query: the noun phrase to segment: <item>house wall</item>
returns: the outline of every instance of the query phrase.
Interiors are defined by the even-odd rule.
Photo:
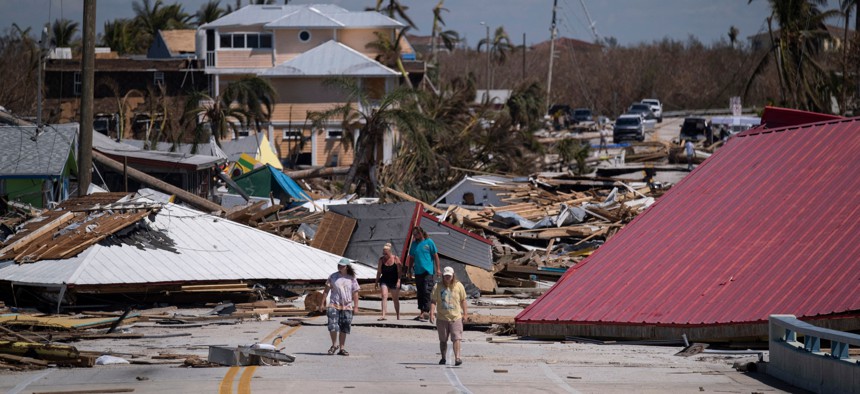
[[[341,102],[346,101],[346,96],[341,92],[336,89],[324,87],[324,78],[274,78],[269,80],[277,94],[279,103],[318,103]]]
[[[275,64],[280,64],[328,41],[335,39],[335,32],[333,29],[277,29],[274,35],[275,57]],[[302,42],[299,38],[299,32],[306,30],[311,34],[310,40],[306,42]]]
[[[314,131],[314,148],[315,150],[313,155],[314,165],[321,166],[344,166],[352,163],[354,156],[354,149],[347,150],[340,138],[327,138],[327,132],[323,130]]]
[[[268,49],[225,49],[217,51],[216,68],[264,68],[273,66],[272,59],[272,52]]]
[[[378,54],[378,50],[367,48],[367,44],[377,41],[377,36],[373,33],[378,31],[383,33],[386,37],[391,37],[393,33],[391,29],[350,29],[340,31],[339,41],[343,44],[367,56],[372,58]]]

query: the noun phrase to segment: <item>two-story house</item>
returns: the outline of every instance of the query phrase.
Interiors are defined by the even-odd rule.
[[[308,111],[324,111],[348,102],[344,93],[324,86],[324,80],[334,77],[356,78],[372,97],[380,97],[400,84],[401,74],[374,59],[379,53],[367,45],[378,40],[377,32],[393,42],[404,25],[377,12],[367,11],[349,11],[336,5],[250,5],[197,28],[197,56],[205,61],[205,73],[210,76],[210,86],[214,96],[230,82],[248,75],[253,75],[268,79],[277,93],[277,100],[271,118],[270,132],[280,159],[284,162],[316,166],[341,166],[351,164],[354,151],[345,148],[341,141],[343,133],[341,121],[333,120],[322,130],[311,130]],[[386,138],[383,160],[390,159],[395,137],[393,133]]]

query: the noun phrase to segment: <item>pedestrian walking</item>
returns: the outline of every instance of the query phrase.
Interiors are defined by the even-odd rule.
[[[441,356],[440,365],[446,365],[447,345],[449,337],[453,345],[454,366],[462,365],[461,352],[461,344],[463,333],[463,323],[467,316],[466,294],[464,286],[456,279],[453,268],[449,266],[443,270],[442,281],[434,286],[431,299],[430,319],[431,323],[437,317],[436,322]],[[438,312],[438,316],[434,316]]]
[[[353,316],[358,310],[358,295],[359,287],[350,259],[342,258],[338,263],[338,270],[328,277],[323,294],[323,301],[320,306],[320,310],[325,310],[328,319],[327,327],[330,334],[331,346],[328,351],[329,355],[337,354],[349,357],[349,353],[345,348],[346,337],[350,332]],[[326,307],[326,296],[330,294],[331,297]]]
[[[684,146],[686,154],[688,167],[687,165],[687,170],[692,170],[693,168],[693,160],[695,156],[695,151],[693,142],[689,140],[687,140]]]
[[[609,131],[606,126],[600,128],[599,135],[600,139],[599,144],[598,153],[598,157],[601,151],[605,151],[607,155],[608,153],[609,155],[608,148],[608,141]]]
[[[430,239],[424,230],[419,227],[414,227],[412,231],[413,237],[407,262],[407,270],[412,269],[415,277],[416,283],[419,314],[414,320],[425,321],[429,320],[430,302],[430,297],[434,282],[434,274],[437,278],[440,274],[440,265],[437,247],[432,239]]]
[[[381,316],[378,321],[386,321],[388,297],[390,292],[392,298],[397,320],[400,320],[400,305],[399,301],[400,283],[402,271],[402,265],[398,257],[392,253],[392,247],[391,243],[386,243],[383,247],[383,253],[378,262],[376,278],[376,288],[381,288],[382,297],[381,312]]]

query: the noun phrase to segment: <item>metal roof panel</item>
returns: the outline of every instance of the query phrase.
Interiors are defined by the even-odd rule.
[[[556,285],[516,317],[518,322],[535,322],[699,325],[766,321],[771,313],[790,313],[802,318],[860,310],[860,231],[860,208],[857,204],[860,180],[855,174],[860,162],[860,119],[856,118],[775,129],[755,129],[730,139],[726,145],[573,270],[569,270]]]

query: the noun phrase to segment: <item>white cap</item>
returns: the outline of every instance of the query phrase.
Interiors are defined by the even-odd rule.
[[[454,271],[452,267],[448,266],[443,269],[443,276],[452,276],[454,275]]]
[[[345,258],[341,258],[337,265],[343,266],[347,266],[351,265],[351,261],[347,258],[343,257]]]

